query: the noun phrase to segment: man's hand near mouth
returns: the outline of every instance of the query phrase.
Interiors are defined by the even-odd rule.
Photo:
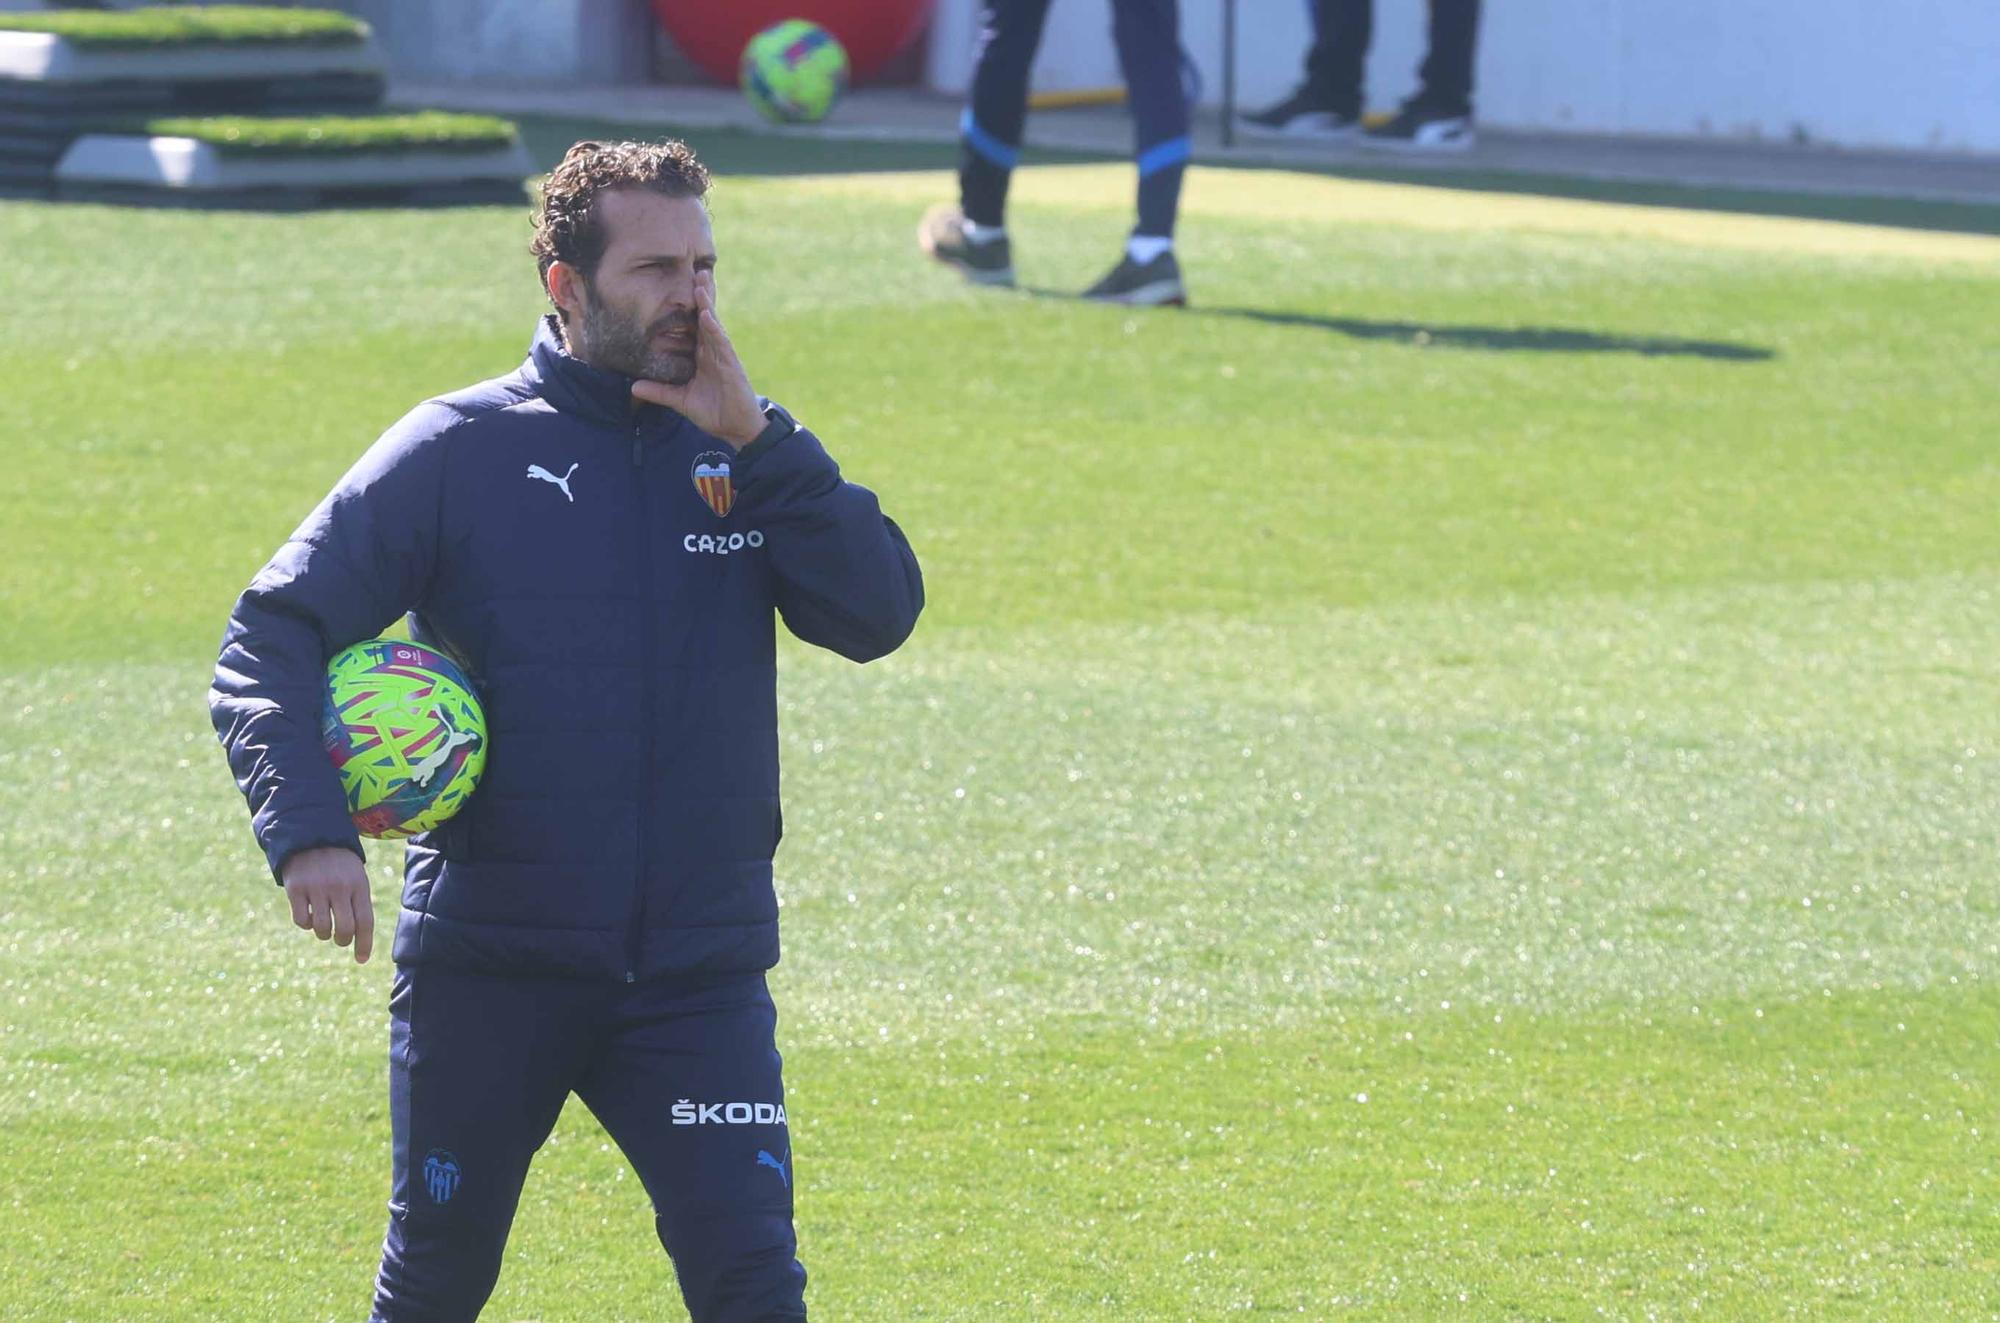
[[[715,312],[713,274],[705,271],[696,276],[697,325],[689,330],[696,359],[696,373],[682,386],[642,379],[632,384],[634,398],[676,410],[706,432],[739,450],[757,437],[767,423],[743,366]],[[672,340],[679,338],[674,331],[663,337]]]

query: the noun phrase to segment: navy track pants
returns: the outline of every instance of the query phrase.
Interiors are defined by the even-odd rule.
[[[496,976],[420,966],[398,968],[391,1000],[390,1090],[394,1161],[391,1213],[374,1303],[373,1323],[470,1323],[491,1294],[530,1159],[549,1135],[569,1094],[580,1096],[630,1161],[652,1202],[658,1236],[672,1260],[694,1323],[755,1323],[806,1318],[793,1223],[793,1172],[772,1003],[762,974],[702,984],[611,984],[560,978]]]
[[[1312,0],[1315,38],[1306,61],[1306,85],[1329,109],[1356,116],[1363,108],[1363,75],[1373,32],[1374,0]],[[1419,90],[1408,102],[1448,115],[1470,115],[1480,0],[1430,0],[1428,52],[1419,70]]]
[[[1135,160],[1139,173],[1137,233],[1167,237],[1173,234],[1183,173],[1191,151],[1189,92],[1182,75],[1178,0],[1112,0],[1113,35],[1135,120]],[[982,0],[980,45],[967,108],[961,120],[961,205],[966,217],[980,224],[1001,225],[1008,184],[1023,141],[1031,70],[1046,20],[1050,0]]]

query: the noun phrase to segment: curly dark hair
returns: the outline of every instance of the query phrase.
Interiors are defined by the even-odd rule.
[[[531,245],[546,290],[549,268],[557,261],[566,262],[589,279],[603,255],[608,239],[596,213],[596,199],[605,191],[621,188],[643,188],[671,197],[705,198],[711,183],[709,171],[684,141],[668,140],[657,143],[579,141],[572,146],[544,183],[541,205],[534,217],[535,232]]]

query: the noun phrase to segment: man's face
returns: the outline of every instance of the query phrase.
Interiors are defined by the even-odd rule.
[[[592,278],[580,283],[582,309],[571,311],[570,350],[592,366],[675,385],[687,384],[696,373],[699,326],[695,294],[697,275],[709,279],[717,260],[708,215],[700,199],[668,197],[649,190],[627,188],[610,191],[597,200],[598,217],[607,235],[607,246]]]

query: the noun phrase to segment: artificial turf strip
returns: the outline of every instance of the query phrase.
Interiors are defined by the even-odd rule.
[[[297,9],[272,6],[198,5],[169,5],[117,11],[74,10],[39,13],[0,13],[0,29],[51,34],[85,47],[124,48],[283,44],[354,45],[366,40],[370,30],[366,23],[336,11]]]
[[[190,138],[211,145],[225,155],[262,156],[306,156],[413,151],[480,151],[506,147],[517,139],[514,124],[488,115],[435,111],[361,115],[164,117],[129,126],[149,136]]]
[[[971,289],[916,257],[910,227],[950,172],[795,177],[827,147],[723,138],[761,178],[725,169],[712,196],[724,320],[757,385],[796,411],[908,532],[926,567],[931,610],[904,652],[866,668],[790,645],[781,660],[787,837],[778,859],[787,957],[775,974],[813,1309],[849,1319],[1561,1318],[1926,1319],[1992,1316],[2000,910],[1990,879],[2000,800],[2000,483],[1988,440],[2000,244],[1986,238],[1194,168],[1180,238],[1198,306],[1163,315]],[[362,969],[289,927],[200,706],[228,602],[357,452],[418,399],[513,367],[539,310],[525,209],[216,216],[1,204],[0,249],[39,255],[0,270],[0,434],[18,437],[0,507],[0,1145],[12,1234],[0,1238],[0,1316],[141,1322],[354,1316],[364,1305],[385,1218],[384,958]],[[599,1128],[572,1107],[531,1176],[491,1317],[679,1318],[641,1192]],[[1046,291],[1080,289],[1116,255],[1129,225],[1130,166],[1023,170],[1010,214],[1024,277]],[[376,911],[394,912],[393,850],[375,850]],[[844,159],[908,169],[913,150],[847,145]]]

